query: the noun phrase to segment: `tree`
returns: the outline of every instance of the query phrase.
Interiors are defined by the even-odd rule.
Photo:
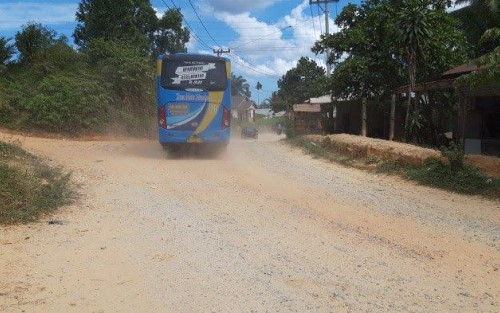
[[[316,43],[312,50],[317,53],[322,53],[329,47],[332,52],[328,61],[336,67],[328,82],[328,88],[336,98],[359,99],[363,97],[371,97],[377,104],[382,105],[389,100],[395,88],[409,82],[409,72],[414,73],[411,78],[414,83],[439,79],[443,72],[467,61],[468,46],[464,35],[457,26],[455,19],[446,12],[447,1],[439,0],[411,0],[407,1],[393,0],[366,0],[359,6],[352,4],[346,5],[335,21],[340,28],[340,32],[324,37]],[[428,133],[437,133],[438,122],[434,122],[436,116],[444,116],[453,109],[452,98],[444,92],[438,92],[419,105],[426,105],[425,113],[421,109],[408,117],[419,116],[418,125],[423,125],[418,135],[429,137]],[[425,31],[411,28],[423,20],[428,24]],[[414,55],[425,61],[413,66]],[[412,6],[420,6],[422,12],[415,12]],[[410,43],[418,43],[417,52]],[[417,32],[418,39],[415,39],[413,30]],[[426,44],[420,41],[425,37]],[[405,31],[408,36],[404,38]]]
[[[163,53],[185,52],[187,43],[190,35],[188,29],[182,26],[183,17],[179,9],[168,9],[159,20],[149,0],[129,0],[123,1],[101,0],[82,0],[79,5],[76,17],[78,24],[73,35],[76,44],[83,48],[88,47],[93,40],[102,39],[106,41],[125,42],[139,47],[144,54],[149,54],[155,57]]]
[[[427,1],[415,0],[406,1],[395,17],[396,37],[396,41],[403,51],[402,55],[407,65],[407,69],[409,85],[408,96],[408,102],[406,110],[405,125],[405,130],[408,130],[409,117],[411,106],[411,95],[415,88],[416,78],[417,63],[421,62],[425,57],[427,48],[432,37],[432,23],[433,13]]]
[[[404,68],[407,74],[409,87],[405,125],[405,136],[407,140],[410,135],[415,138],[416,132],[428,127],[432,114],[432,110],[428,108],[428,118],[421,116],[422,109],[419,105],[432,104],[426,99],[415,99],[415,108],[411,107],[411,96],[417,80],[424,81],[437,80],[444,71],[466,62],[469,51],[469,47],[462,32],[458,29],[456,20],[449,15],[443,2],[430,0],[414,0],[403,2],[402,7],[396,6],[394,17],[395,33],[394,37],[396,45],[400,48],[399,56],[403,62]],[[454,107],[451,104],[443,108],[450,110]],[[442,96],[443,92],[439,92],[436,99]],[[442,105],[437,103],[436,107]],[[442,113],[437,111],[438,115]]]
[[[290,108],[288,106],[286,101],[279,92],[280,91],[275,91],[274,93],[273,91],[270,100],[270,104],[273,111],[276,112],[284,111]]]
[[[477,0],[460,0],[455,3],[468,3],[470,5],[450,13],[459,20],[459,27],[463,30],[467,37],[468,43],[474,47],[474,57],[478,57],[494,50],[496,45],[490,42],[481,42],[481,38],[485,31],[494,28],[500,28],[500,8],[499,1]]]
[[[169,9],[164,13],[162,17],[158,22],[156,31],[154,33],[154,38],[153,57],[156,57],[161,54],[168,52],[172,53],[181,52],[187,52],[186,44],[189,40],[190,33],[188,29],[182,26],[183,17],[179,9]]]
[[[29,23],[22,27],[21,31],[17,32],[15,36],[15,45],[20,55],[20,62],[27,64],[32,63],[37,55],[41,55],[45,54],[49,47],[58,42],[57,35],[55,31],[43,26],[38,23]],[[65,37],[61,37],[59,41],[66,41]]]
[[[359,6],[352,4],[346,5],[335,21],[341,30],[336,33],[326,36],[316,43],[312,50],[317,53],[324,53],[327,48],[331,49],[329,62],[334,65],[335,69],[327,83],[327,90],[331,90],[335,98],[356,99],[363,97],[388,97],[394,88],[402,84],[400,73],[401,61],[394,57],[397,51],[391,38],[393,30],[391,22],[392,13],[388,1],[366,1]]]
[[[259,82],[258,81],[255,88],[257,89],[258,93],[258,106],[260,106],[260,91],[262,88],[263,87],[261,83]]]
[[[324,91],[325,70],[321,67],[313,60],[306,57],[303,57],[299,59],[296,67],[289,70],[277,82],[279,90],[277,95],[273,99],[283,101],[287,104],[283,109],[290,109],[293,104],[301,103],[312,97],[320,96]]]
[[[260,106],[260,108],[267,109],[271,109],[272,105],[271,107],[271,98],[267,98],[263,100]]]
[[[91,40],[101,38],[107,40],[131,42],[142,47],[146,50],[150,48],[150,44],[154,38],[154,33],[157,29],[158,20],[154,10],[149,0],[126,0],[122,1],[106,0],[83,0],[79,3],[76,15],[77,25],[73,35],[76,44],[82,47],[86,47]]]
[[[5,64],[10,60],[12,56],[15,52],[15,48],[13,44],[9,43],[11,39],[8,39],[2,36],[0,36],[0,64]]]
[[[241,76],[237,76],[232,73],[231,91],[231,95],[236,96],[244,96],[248,98],[252,97],[251,96],[250,86],[247,81],[246,79]]]
[[[476,60],[476,64],[480,70],[468,74],[459,78],[455,83],[459,85],[464,84],[469,85],[474,89],[486,85],[499,86],[500,84],[500,23],[497,19],[497,26],[485,30],[478,43],[483,46],[489,45],[494,47],[492,51],[483,55]],[[500,5],[492,1],[489,4],[490,13],[500,15]],[[473,6],[475,2],[471,2]]]

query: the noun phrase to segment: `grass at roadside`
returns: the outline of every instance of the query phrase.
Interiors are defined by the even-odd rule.
[[[73,200],[74,194],[69,185],[70,174],[65,174],[59,169],[51,167],[45,164],[38,158],[28,153],[16,145],[2,142],[0,142],[0,197],[2,200],[0,203],[0,224],[6,224],[25,223],[35,221],[40,217],[51,212],[60,206],[68,204]]]
[[[273,125],[276,125],[280,123],[283,124],[286,122],[286,118],[284,117],[273,117],[271,118],[262,118],[257,120],[255,124],[260,127],[264,127],[270,129],[271,129]]]
[[[374,157],[363,157],[355,158],[327,149],[320,144],[297,137],[286,140],[290,144],[301,148],[308,154],[316,158],[322,158],[343,165],[376,172],[398,175],[423,185],[447,190],[463,194],[480,195],[500,199],[500,179],[496,179],[485,176],[476,169],[467,165],[456,173],[452,173],[450,166],[439,160],[432,160],[421,166],[404,166],[400,165]]]
[[[404,169],[405,176],[410,179],[416,181],[420,184],[452,191],[465,194],[476,194],[490,196],[496,198],[500,198],[500,179],[489,178],[482,174],[477,169],[467,165],[462,169],[453,174],[449,165],[444,164],[440,161],[432,160],[421,167],[412,168],[412,167]]]

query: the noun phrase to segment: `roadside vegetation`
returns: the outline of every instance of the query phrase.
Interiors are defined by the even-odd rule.
[[[20,148],[18,145],[0,142],[0,199],[0,224],[10,224],[31,222],[52,212],[60,206],[70,204],[76,196],[70,185],[70,175],[63,172],[59,169],[48,166],[38,158]]]
[[[333,119],[325,120],[324,116],[334,116],[336,101],[359,101],[363,98],[370,98],[372,107],[387,108],[397,87],[407,85],[406,99],[399,98],[396,102],[396,110],[399,120],[404,124],[403,133],[396,140],[442,150],[442,155],[423,164],[401,164],[371,156],[354,155],[325,146],[322,141],[313,142],[297,133],[291,120],[286,125],[287,142],[302,148],[309,154],[349,166],[397,174],[421,184],[467,194],[478,194],[500,198],[500,183],[498,179],[487,177],[471,166],[463,164],[463,149],[444,137],[458,113],[457,97],[453,88],[429,91],[425,97],[410,97],[417,83],[439,80],[443,72],[462,64],[475,64],[483,70],[464,75],[455,81],[455,88],[469,87],[473,89],[485,85],[496,86],[500,85],[500,10],[497,1],[461,0],[455,3],[468,3],[466,7],[449,13],[452,1],[422,0],[399,1],[385,0],[368,0],[358,4],[347,4],[337,16],[335,23],[340,30],[333,34],[323,36],[311,49],[318,54],[330,51],[329,62],[335,69],[327,79],[317,69],[317,63],[307,59],[301,60],[278,81],[279,90],[273,93],[269,103],[275,111],[291,110],[294,103],[305,103],[310,97],[331,94],[333,103],[322,107],[324,131],[332,133]],[[308,85],[306,93],[297,86]]]
[[[281,116],[276,117],[275,115],[275,117],[265,118],[261,118],[256,121],[255,124],[260,130],[274,131],[275,127],[279,124],[285,125],[287,119],[285,117]]]
[[[404,85],[414,91],[416,84],[439,80],[443,72],[462,64],[470,63],[480,65],[483,70],[464,75],[456,81],[456,87],[464,86],[478,87],[485,84],[495,86],[500,85],[500,9],[495,1],[473,0],[460,0],[455,3],[466,3],[470,5],[455,11],[449,12],[453,5],[451,1],[425,0],[393,1],[366,0],[359,4],[347,4],[334,20],[339,32],[322,36],[311,49],[319,55],[330,51],[329,62],[334,69],[330,76],[326,77],[314,60],[303,58],[278,81],[278,91],[273,93],[270,102],[273,111],[291,110],[293,104],[304,103],[310,98],[330,94],[332,98],[332,105],[322,105],[323,116],[333,116],[336,101],[360,101],[364,97],[370,99],[370,106],[388,110],[394,90]],[[396,103],[397,122],[403,124],[403,134],[397,134],[397,140],[438,148],[447,142],[443,134],[450,131],[450,125],[457,113],[457,99],[454,89],[430,90],[424,98],[408,97],[411,92],[406,93],[405,98],[398,97]],[[325,130],[333,132],[331,119],[324,119],[322,123]]]
[[[39,23],[28,23],[17,32],[14,39],[0,36],[0,126],[15,130],[53,132],[74,135],[85,133],[115,133],[138,136],[152,136],[155,123],[155,59],[160,53],[186,51],[185,45],[189,39],[189,31],[182,26],[182,15],[178,9],[167,10],[159,19],[148,0],[127,1],[119,6],[109,2],[81,0],[76,15],[78,24],[73,35],[75,46],[70,44],[68,38]],[[119,28],[111,21],[123,21]]]
[[[421,165],[412,165],[386,160],[373,156],[362,156],[354,157],[338,151],[317,141],[311,141],[306,137],[299,136],[286,139],[286,142],[293,146],[299,147],[306,153],[314,157],[323,159],[346,166],[374,172],[398,175],[402,177],[416,182],[419,184],[463,194],[478,195],[500,199],[500,179],[489,177],[483,174],[477,169],[472,166],[463,164],[463,154],[458,146],[453,152],[446,148],[442,150],[442,158],[438,159],[430,159],[426,161]]]

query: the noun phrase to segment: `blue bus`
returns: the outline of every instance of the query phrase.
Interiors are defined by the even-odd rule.
[[[175,151],[180,148],[189,146],[225,149],[230,138],[231,102],[231,65],[229,59],[208,55],[179,53],[159,56],[157,60],[157,102],[159,143],[168,151]]]

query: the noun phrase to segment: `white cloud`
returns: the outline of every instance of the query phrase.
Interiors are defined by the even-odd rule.
[[[257,64],[250,63],[237,54],[232,53],[226,56],[232,60],[233,67],[237,69],[239,74],[240,73],[247,77],[253,77],[253,78],[265,76],[266,77],[272,77],[277,79],[280,75],[277,73],[270,67],[264,64],[257,65]]]
[[[234,14],[226,12],[214,11],[209,12],[218,19],[226,23],[239,36],[234,41],[227,43],[233,52],[231,56],[235,70],[248,77],[279,77],[295,66],[300,57],[307,56],[314,60],[321,66],[325,67],[324,57],[314,55],[310,49],[319,38],[321,34],[318,23],[316,30],[309,14],[309,0],[304,0],[287,15],[283,16],[278,22],[271,24],[260,21],[249,12]],[[330,20],[331,25],[335,24]],[[330,28],[335,31],[335,27]]]
[[[155,7],[153,7],[153,9],[155,12],[156,17],[159,19],[161,19],[163,15],[166,10],[164,9],[159,9]]]
[[[238,1],[234,0],[208,0],[211,6],[215,11],[219,11],[227,12],[233,14],[237,14],[241,13],[248,12],[255,9],[262,9],[275,3],[282,0],[251,0],[253,1],[242,0]]]
[[[65,3],[55,4],[48,2],[8,2],[0,4],[0,29],[19,29],[24,24],[31,21],[37,22],[48,25],[66,23],[75,21],[75,15],[77,8],[77,3]]]
[[[470,5],[470,3],[464,3],[456,4],[456,1],[451,1],[453,2],[451,6],[445,10],[448,12],[452,12],[458,10],[462,8]]]

